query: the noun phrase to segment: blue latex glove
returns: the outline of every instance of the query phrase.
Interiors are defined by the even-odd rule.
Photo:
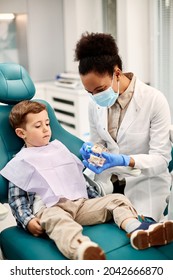
[[[89,142],[84,142],[86,143],[83,143],[82,147],[80,149],[80,153],[82,156],[84,160],[88,160],[90,158],[90,154],[92,154],[91,148],[93,147],[93,143]]]
[[[99,174],[105,170],[112,167],[121,166],[129,166],[130,160],[130,156],[118,154],[111,154],[104,152],[101,154],[106,160],[102,167],[94,165],[90,163],[86,160],[83,161],[84,166],[88,168],[94,172],[94,173]]]

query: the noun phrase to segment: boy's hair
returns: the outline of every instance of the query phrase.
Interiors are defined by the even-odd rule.
[[[15,129],[20,127],[21,128],[25,128],[26,122],[26,118],[29,113],[37,114],[44,110],[47,110],[45,105],[41,103],[33,101],[28,100],[24,100],[16,104],[12,109],[9,116],[9,120],[12,127]]]

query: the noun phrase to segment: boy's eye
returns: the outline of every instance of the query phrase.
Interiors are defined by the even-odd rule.
[[[36,125],[35,128],[39,128],[40,126],[41,125]]]

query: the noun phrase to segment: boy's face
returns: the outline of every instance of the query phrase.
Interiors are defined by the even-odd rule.
[[[30,113],[26,116],[26,124],[25,129],[21,128],[17,128],[15,133],[25,141],[26,147],[38,147],[47,145],[49,143],[51,136],[51,131],[49,123],[50,123],[48,115],[46,110],[44,110],[39,113],[36,114]]]

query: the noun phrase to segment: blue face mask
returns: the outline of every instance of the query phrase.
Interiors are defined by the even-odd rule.
[[[116,101],[119,95],[119,80],[118,83],[118,92],[116,92],[113,90],[112,85],[107,89],[94,95],[91,95],[92,98],[99,106],[104,107],[111,107]],[[113,84],[113,81],[112,82]]]

